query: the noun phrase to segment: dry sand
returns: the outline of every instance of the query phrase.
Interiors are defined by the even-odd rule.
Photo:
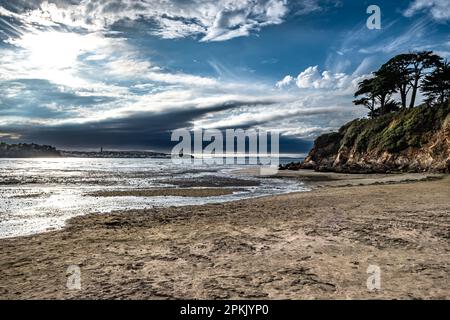
[[[450,178],[410,183],[397,183],[403,180],[384,181],[385,185],[344,186],[355,183],[335,176],[334,180],[316,178],[317,187],[312,192],[298,193],[221,204],[123,212],[104,215],[93,214],[71,220],[70,225],[65,230],[27,237],[0,240],[0,297],[5,299],[54,298],[173,299],[177,298],[216,299],[264,298],[271,299],[360,299],[392,298],[407,299],[450,298]],[[69,265],[79,265],[81,272],[81,290],[67,290],[66,285],[66,270]],[[378,265],[381,270],[381,290],[369,291],[366,286],[368,265]]]

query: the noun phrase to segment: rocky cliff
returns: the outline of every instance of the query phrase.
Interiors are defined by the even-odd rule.
[[[426,105],[389,114],[373,119],[361,119],[355,120],[343,126],[338,132],[326,134],[317,138],[312,149],[303,163],[287,165],[284,169],[314,169],[318,171],[327,171],[361,173],[390,172],[443,172],[450,173],[450,104],[445,104],[440,106],[430,107]]]

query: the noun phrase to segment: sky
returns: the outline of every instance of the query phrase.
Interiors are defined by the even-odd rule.
[[[351,103],[358,83],[394,55],[414,50],[432,50],[445,58],[450,58],[450,1],[446,0],[230,0],[69,0],[42,1],[35,0],[0,1],[0,140],[11,143],[30,142],[52,145],[62,149],[131,149],[169,151],[174,143],[169,140],[174,129],[250,129],[277,130],[281,132],[280,148],[283,153],[306,153],[317,135],[335,130],[348,121],[366,116],[366,110]],[[368,29],[366,22],[370,15],[366,11],[369,5],[379,5],[381,12],[381,29]]]

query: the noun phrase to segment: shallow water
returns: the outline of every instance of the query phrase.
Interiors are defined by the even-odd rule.
[[[0,238],[29,235],[62,228],[67,220],[72,217],[94,212],[103,213],[119,210],[140,209],[144,208],[201,204],[223,202],[295,191],[305,191],[309,190],[301,183],[271,178],[243,177],[234,176],[237,182],[235,187],[227,183],[227,187],[240,190],[230,195],[201,198],[181,197],[93,197],[86,194],[94,191],[115,190],[125,190],[139,188],[175,187],[170,181],[186,180],[186,184],[199,178],[203,181],[220,181],[232,176],[231,172],[244,166],[206,166],[190,165],[176,166],[168,159],[94,159],[64,158],[62,159],[0,159],[0,195],[2,199],[0,203]],[[255,180],[256,186],[241,186],[238,179]]]

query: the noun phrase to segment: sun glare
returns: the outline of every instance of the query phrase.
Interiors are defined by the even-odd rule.
[[[84,46],[84,37],[73,33],[49,32],[43,32],[36,34],[26,34],[19,40],[21,47],[28,51],[29,57],[29,61],[33,66],[49,69],[61,69],[70,68],[76,61]]]
[[[30,77],[34,77],[43,79],[47,79],[58,84],[76,87],[83,85],[83,80],[78,76],[79,58],[81,54],[90,54],[95,55],[98,48],[104,45],[104,38],[95,34],[79,34],[67,32],[45,31],[26,34],[12,43],[23,50],[25,54],[23,65]]]

